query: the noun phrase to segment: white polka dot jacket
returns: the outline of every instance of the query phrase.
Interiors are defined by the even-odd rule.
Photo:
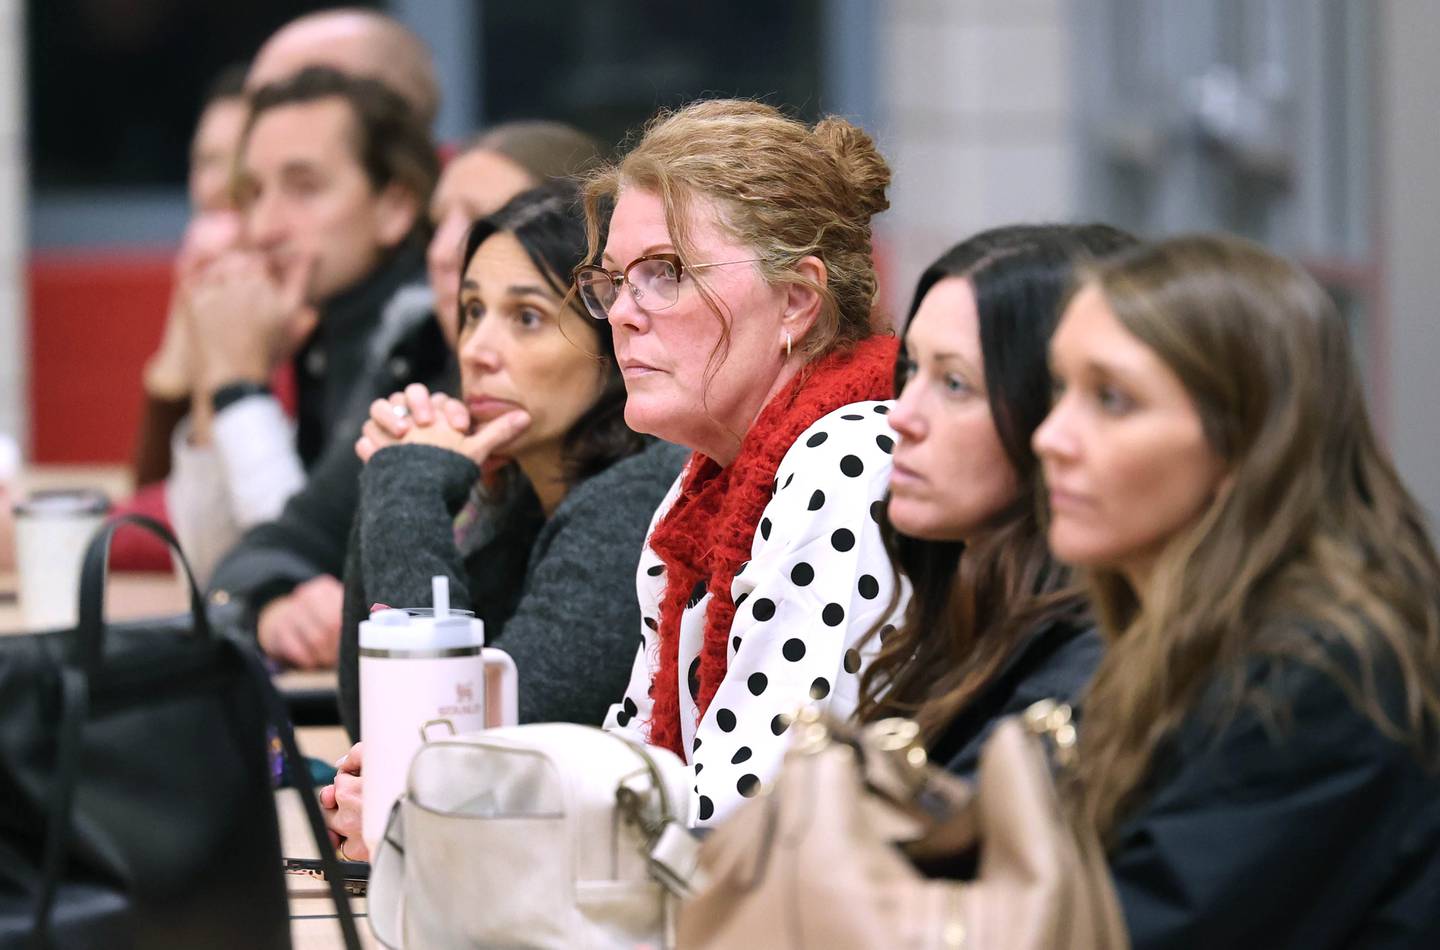
[[[813,701],[844,717],[852,713],[858,702],[858,673],[878,649],[878,637],[862,645],[869,630],[903,615],[905,588],[894,598],[897,581],[882,543],[877,519],[888,484],[894,435],[887,422],[888,401],[868,400],[842,406],[813,421],[783,454],[749,549],[749,559],[731,577],[702,579],[682,605],[675,670],[681,752],[695,771],[691,814],[701,826],[720,821],[777,774],[786,746],[789,719],[801,705]],[[648,739],[654,707],[651,684],[661,666],[658,622],[667,593],[666,563],[651,545],[655,530],[679,498],[688,467],[657,510],[637,571],[642,640],[623,702],[610,708],[606,728],[631,730]],[[707,613],[717,585],[726,583],[736,609],[725,637],[723,676],[705,705],[699,677],[707,629]]]

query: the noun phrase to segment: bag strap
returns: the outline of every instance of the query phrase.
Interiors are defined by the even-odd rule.
[[[56,785],[51,794],[43,856],[41,881],[34,905],[30,945],[37,950],[45,950],[49,943],[50,914],[63,870],[70,837],[73,796],[80,772],[83,728],[89,712],[88,683],[84,673],[67,665],[60,670],[63,714],[60,730],[57,757]]]
[[[131,524],[160,537],[180,560],[191,591],[191,609],[195,632],[206,639],[212,636],[197,585],[176,539],[163,524],[147,516],[132,514],[111,519],[97,531],[88,544],[83,558],[78,595],[78,624],[70,634],[60,674],[62,713],[57,748],[55,784],[52,789],[43,852],[42,875],[34,906],[31,946],[42,949],[48,945],[50,915],[63,873],[71,835],[74,793],[80,777],[84,726],[89,714],[89,683],[99,668],[103,652],[104,628],[104,596],[109,549],[117,529]]]
[[[166,526],[151,517],[138,514],[126,514],[108,520],[91,539],[83,558],[78,593],[78,622],[69,645],[69,662],[80,667],[88,677],[93,677],[98,670],[102,654],[105,629],[104,618],[104,602],[109,551],[114,536],[121,527],[130,526],[141,528],[165,542],[182,567],[189,590],[194,634],[204,639],[211,639],[212,634],[201,593],[178,541]]]
[[[241,642],[240,649],[256,688],[264,699],[270,722],[279,735],[285,756],[292,765],[290,773],[304,806],[310,830],[313,837],[347,950],[361,950],[361,945],[348,895],[344,891],[343,876],[338,859],[331,846],[319,805],[315,784],[296,740],[285,702],[274,685],[256,647]]]

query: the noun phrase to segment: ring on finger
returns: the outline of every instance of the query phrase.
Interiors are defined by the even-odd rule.
[[[394,404],[392,403],[390,407],[392,412],[396,418],[402,420],[407,418],[411,415],[409,407],[403,404]]]
[[[351,862],[354,860],[345,854],[345,845],[349,838],[341,838],[336,848],[337,855],[342,861]]]

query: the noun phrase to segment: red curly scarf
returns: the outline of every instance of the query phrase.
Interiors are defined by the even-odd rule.
[[[730,591],[732,578],[750,556],[753,537],[764,509],[774,493],[777,466],[800,435],[816,420],[845,405],[856,402],[891,398],[898,339],[888,336],[870,338],[843,352],[833,353],[815,362],[768,403],[743,439],[737,459],[725,469],[706,456],[695,454],[675,503],[653,531],[648,543],[665,564],[666,588],[659,607],[659,665],[649,689],[654,704],[648,737],[651,744],[668,748],[688,761],[688,752],[681,747],[678,662],[681,617],[697,586],[703,581],[710,594],[698,671],[689,678],[699,683],[694,696],[702,718],[726,673],[727,646],[735,610]]]

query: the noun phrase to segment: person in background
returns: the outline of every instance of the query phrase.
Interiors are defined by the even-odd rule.
[[[374,80],[354,78],[325,67],[310,67],[292,78],[253,93],[235,183],[243,224],[242,245],[214,261],[189,285],[185,307],[192,321],[194,409],[173,440],[174,469],[166,485],[166,503],[178,536],[202,580],[245,528],[275,517],[349,419],[359,421],[374,395],[442,373],[448,360],[419,278],[425,237],[423,219],[438,170],[432,143],[399,96]],[[268,383],[276,368],[287,362],[294,372],[298,422],[293,431]]]
[[[349,75],[377,79],[405,99],[427,130],[438,112],[440,96],[432,55],[423,40],[394,18],[364,8],[340,8],[303,15],[278,29],[260,48],[251,66],[234,65],[219,73],[206,97],[190,151],[189,195],[192,214],[176,264],[177,282],[159,349],[146,364],[143,382],[147,401],[133,459],[135,483],[141,487],[163,481],[170,471],[170,441],[173,430],[190,409],[193,382],[187,326],[180,309],[186,282],[239,239],[239,217],[233,204],[232,177],[247,113],[245,95],[273,82],[289,79],[308,66],[328,66]],[[163,515],[163,509],[151,505],[146,511]]]
[[[1201,236],[1168,240],[1128,253],[1089,272],[1065,309],[1051,346],[1059,399],[1035,436],[1052,512],[1048,536],[1056,557],[1085,568],[1107,648],[1086,699],[1078,737],[1078,810],[1102,835],[1134,948],[1251,946],[1307,948],[1440,947],[1440,566],[1422,514],[1374,437],[1343,319],[1323,289],[1297,266],[1236,238]]]
[[[585,226],[574,184],[551,184],[522,194],[471,229],[462,249],[458,348],[462,397],[458,400],[421,393],[398,394],[376,406],[356,449],[367,460],[361,478],[362,498],[345,571],[346,606],[340,670],[342,706],[351,735],[359,735],[358,627],[375,601],[393,605],[428,605],[433,575],[447,575],[455,608],[473,609],[485,624],[486,642],[508,651],[518,667],[520,722],[570,721],[597,725],[628,679],[634,632],[641,624],[633,584],[646,527],[688,454],[680,447],[639,436],[624,423],[625,390],[607,327],[588,318],[566,287],[569,274],[586,252]],[[335,786],[321,794],[345,854],[352,859],[366,855],[360,838],[363,743],[347,754]]]
[[[340,575],[344,567],[347,542],[359,500],[360,462],[353,449],[364,416],[351,421],[347,432],[337,434],[305,488],[291,498],[277,518],[256,526],[221,560],[211,580],[212,596],[226,602],[221,611],[224,621],[257,637],[269,655],[293,667],[334,668],[341,633]],[[426,254],[430,299],[448,351],[456,345],[460,259],[468,226],[481,216],[496,210],[517,193],[548,180],[571,176],[598,160],[599,143],[582,132],[559,123],[532,120],[499,124],[481,135],[447,164],[430,201],[429,216],[434,231]],[[453,381],[445,377],[422,381],[421,390],[452,390]]]
[[[133,495],[116,504],[115,514],[140,513],[170,524],[165,498],[165,481],[172,469],[171,442],[175,430],[190,410],[194,385],[190,317],[184,307],[190,287],[207,266],[238,244],[241,223],[233,202],[232,175],[248,108],[243,95],[244,65],[235,65],[221,72],[208,90],[190,147],[188,190],[191,213],[174,265],[174,279],[160,344],[145,366],[142,376],[144,400],[132,458]],[[110,565],[119,570],[170,570],[171,558],[168,546],[146,531],[123,529],[116,534],[110,550]]]
[[[1076,262],[1106,255],[1136,243],[1133,238],[1108,226],[1017,226],[984,231],[950,249],[921,274],[896,370],[897,401],[888,418],[897,438],[884,530],[894,570],[908,581],[912,592],[902,625],[884,631],[881,651],[863,675],[858,718],[867,722],[898,715],[916,720],[932,761],[964,776],[974,772],[981,747],[997,721],[1045,698],[1075,703],[1098,662],[1102,648],[1083,593],[1049,551],[1039,510],[1039,464],[1030,439],[1051,406],[1046,347]]]
[[[237,64],[220,73],[208,93],[191,143],[188,186],[191,214],[175,264],[176,280],[160,345],[146,364],[143,377],[146,404],[134,454],[133,471],[137,487],[163,482],[171,469],[170,440],[174,429],[190,408],[193,386],[188,319],[183,310],[188,284],[209,264],[236,245],[240,234],[240,219],[233,202],[232,177],[248,110],[243,91],[245,67]]]
[[[877,521],[889,475],[893,437],[886,422],[897,343],[877,310],[870,219],[886,207],[889,169],[864,131],[842,119],[829,117],[811,127],[757,102],[716,99],[657,116],[628,155],[589,179],[590,263],[575,272],[576,291],[593,317],[608,321],[627,391],[625,418],[632,428],[688,447],[695,453],[652,521],[637,575],[642,637],[629,686],[605,722],[674,752],[695,769],[692,814],[701,825],[719,820],[772,777],[782,758],[790,715],[812,699],[847,715],[855,708],[863,634],[904,604],[895,596]]]
[[[398,94],[409,106],[417,123],[428,132],[439,111],[441,95],[432,54],[426,43],[400,21],[374,10],[356,7],[341,7],[305,14],[285,24],[269,37],[257,52],[244,85],[248,93],[292,77],[309,66],[327,66],[347,75],[375,79]]]

